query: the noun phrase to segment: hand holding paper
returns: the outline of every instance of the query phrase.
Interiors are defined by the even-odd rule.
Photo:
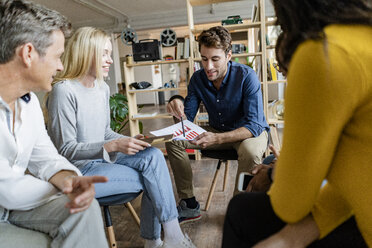
[[[212,145],[219,144],[218,134],[217,133],[209,132],[205,132],[203,133],[195,138],[195,139],[190,141],[191,144],[197,145],[203,148],[205,148]]]
[[[159,130],[149,132],[152,134],[156,136],[160,136],[164,135],[173,134],[173,139],[186,140],[193,140],[198,136],[206,131],[202,128],[187,120],[185,120],[184,122],[183,120],[184,127],[185,137],[183,137],[182,124],[181,122],[178,123],[173,125]]]

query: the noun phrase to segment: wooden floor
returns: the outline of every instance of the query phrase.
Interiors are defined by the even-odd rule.
[[[232,197],[237,166],[237,161],[231,161],[229,165],[229,179],[225,192],[222,192],[222,186],[224,167],[221,167],[221,171],[219,174],[218,182],[215,193],[212,200],[211,206],[207,212],[202,211],[202,219],[192,223],[186,223],[181,226],[183,231],[187,233],[197,247],[202,248],[213,248],[221,246],[222,234],[222,229],[226,210],[229,200]],[[117,241],[118,248],[127,247],[143,247],[143,240],[139,235],[139,229],[130,215],[127,209],[123,206],[113,206],[111,211],[113,219],[115,233]],[[208,159],[204,159],[196,161],[192,161],[192,167],[194,174],[194,179],[195,195],[200,203],[203,210],[217,163],[216,160]],[[138,198],[132,202],[132,203],[137,212],[140,213],[140,199]],[[179,201],[175,193],[177,202]]]
[[[188,234],[198,248],[213,248],[221,246],[222,234],[222,230],[226,209],[229,201],[232,196],[235,183],[235,176],[237,168],[237,161],[230,161],[229,168],[228,183],[225,192],[221,192],[223,179],[224,165],[221,169],[219,176],[215,193],[210,207],[207,212],[202,211],[202,219],[193,223],[188,223],[181,226],[183,231]],[[128,247],[143,247],[144,243],[142,238],[139,235],[139,229],[130,215],[127,209],[123,206],[113,206],[111,211],[117,243],[117,247],[121,248]],[[203,210],[217,164],[217,160],[203,158],[197,161],[193,160],[191,164],[193,171],[194,178],[195,196],[200,203]],[[172,124],[172,119],[156,119],[154,120],[147,120],[143,122],[145,135],[150,131],[165,127]],[[148,112],[152,110],[160,112],[164,112],[164,106],[159,108],[155,107],[145,107],[142,112]],[[138,214],[140,211],[140,199],[138,198],[132,202],[132,203]],[[172,171],[170,170],[173,183],[173,188],[175,189]],[[176,200],[178,203],[178,197],[175,192]],[[151,130],[147,130],[146,127],[151,127]],[[167,161],[169,170],[169,162]]]

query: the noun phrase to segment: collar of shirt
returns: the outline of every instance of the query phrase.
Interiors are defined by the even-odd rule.
[[[56,149],[53,145],[45,130],[42,112],[37,97],[32,94],[16,100],[16,106],[15,123],[14,132],[8,130],[6,122],[12,113],[5,107],[0,107],[0,173],[1,177],[0,184],[0,207],[10,209],[27,210],[39,206],[53,198],[58,190],[47,181],[60,170],[68,170],[75,171],[79,176],[81,174],[78,169],[57,153]],[[3,221],[6,220],[6,213],[0,209],[0,217]],[[26,168],[35,176],[25,175]],[[7,106],[7,104],[2,100],[2,105]]]
[[[24,95],[20,98],[24,101],[24,102],[29,103],[30,99],[31,101],[31,97],[30,93],[28,93]]]
[[[221,131],[231,131],[241,127],[246,127],[254,136],[258,136],[264,129],[268,130],[268,128],[263,111],[263,106],[261,88],[260,82],[252,68],[248,66],[229,61],[228,65],[228,69],[223,81],[219,90],[214,87],[212,82],[209,81],[204,70],[196,71],[190,81],[188,95],[185,100],[185,113],[189,121],[193,121],[198,110],[200,102],[203,102],[209,115],[209,125],[214,128]]]

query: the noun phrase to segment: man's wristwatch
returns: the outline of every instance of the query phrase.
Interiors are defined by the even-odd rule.
[[[273,182],[272,179],[272,172],[273,168],[271,166],[267,171],[267,175],[271,183]]]

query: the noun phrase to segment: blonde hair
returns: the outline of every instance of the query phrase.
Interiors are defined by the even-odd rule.
[[[81,78],[88,74],[93,63],[95,63],[96,79],[98,83],[103,82],[102,65],[102,60],[105,43],[110,37],[102,30],[92,27],[83,27],[76,30],[76,31],[67,42],[64,53],[61,59],[64,67],[63,71],[57,73],[53,81],[52,85],[60,81],[67,79],[74,79]],[[47,122],[48,118],[47,103],[50,92],[48,92],[44,97],[42,106],[45,123]]]
[[[76,30],[76,31],[71,37],[68,41],[66,46],[65,51],[61,59],[64,67],[64,71],[58,72],[54,80],[54,83],[62,80],[69,79],[74,79],[83,77],[88,74],[90,70],[93,63],[95,63],[96,78],[98,82],[103,81],[102,66],[102,58],[103,54],[104,46],[106,42],[109,37],[104,31],[97,28],[91,27],[83,27]]]

